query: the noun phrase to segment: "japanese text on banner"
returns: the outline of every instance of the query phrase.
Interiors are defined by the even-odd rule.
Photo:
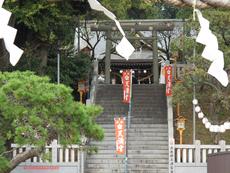
[[[165,67],[165,74],[166,88],[166,96],[172,96],[172,66],[168,65],[166,66]]]
[[[123,71],[122,75],[123,91],[123,102],[126,103],[130,103],[131,97],[131,92],[132,78],[132,74],[131,70],[127,70]]]
[[[125,118],[115,118],[114,121],[115,128],[116,142],[116,154],[123,155],[125,154],[126,145],[125,138]]]

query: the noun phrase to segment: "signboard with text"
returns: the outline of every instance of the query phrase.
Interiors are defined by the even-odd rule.
[[[166,88],[166,96],[172,96],[172,66],[168,65],[166,66],[165,67],[165,74]]]
[[[132,77],[132,70],[126,70],[122,72],[122,76],[123,90],[123,102],[126,103],[130,103],[131,97],[131,93]]]
[[[125,132],[125,118],[114,118],[115,131],[116,141],[116,154],[120,155],[124,155],[126,150]]]

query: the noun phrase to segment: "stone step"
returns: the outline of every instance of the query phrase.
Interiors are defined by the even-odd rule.
[[[162,150],[157,149],[153,150],[154,149],[150,150],[138,150],[140,149],[134,150],[130,150],[129,148],[128,153],[131,154],[141,154],[145,155],[148,154],[146,155],[153,154],[168,154],[168,150],[164,150],[166,149]],[[97,155],[102,154],[113,154],[115,153],[115,149],[113,150],[101,150],[99,149],[97,153]]]
[[[128,163],[128,173],[168,173],[168,136],[167,113],[165,90],[165,85],[133,85],[133,97],[131,117],[131,127],[128,132],[128,152],[129,156]],[[105,134],[105,138],[102,142],[91,141],[90,144],[98,147],[98,154],[88,155],[86,159],[87,160],[85,173],[124,173],[124,156],[117,156],[115,153],[115,140],[114,117],[127,116],[128,112],[128,104],[122,103],[122,85],[98,85],[96,97],[96,103],[100,105],[104,108],[104,112],[97,118],[97,122],[104,128]]]
[[[157,118],[159,119],[154,118],[156,119],[151,119],[147,120],[143,119],[144,120],[140,119],[131,119],[131,127],[135,122],[135,124],[142,123],[149,123],[151,122],[152,124],[167,123],[167,120],[162,118]],[[102,124],[107,124],[113,122],[113,118],[107,118],[105,119],[98,119],[95,121],[99,124],[104,125]]]
[[[141,120],[145,121],[148,120],[146,121],[150,120],[148,121],[158,120],[160,119],[167,120],[166,117],[165,117],[161,115],[155,115],[157,114],[147,116],[147,115],[143,117],[144,116],[138,115],[134,115],[136,114],[132,115],[131,115],[130,119],[133,120],[139,121]],[[97,120],[102,120],[100,121],[105,120],[110,120],[114,121],[114,116],[110,115],[112,116],[103,115],[105,116],[101,116],[97,117]],[[109,123],[112,124],[112,123],[113,122]],[[149,124],[151,123],[150,121]],[[160,124],[159,122],[158,124]],[[161,124],[163,124],[162,122]]]
[[[152,131],[148,132],[149,131],[145,132],[141,132],[137,133],[135,131],[133,132],[132,130],[132,133],[129,129],[128,137],[144,137],[142,136],[147,137],[157,136],[164,137],[168,137],[168,133],[166,131],[164,132],[156,132]],[[104,136],[107,137],[115,137],[115,129],[114,132],[109,132],[105,131]]]
[[[129,133],[137,133],[135,134],[140,133],[168,133],[168,129],[166,125],[164,128],[131,128],[129,129]],[[107,133],[115,133],[114,125],[110,125],[114,127],[108,128],[104,128],[104,132]],[[102,124],[101,126],[103,126]]]
[[[155,111],[154,113],[148,114],[145,113],[144,115],[140,113],[138,114],[137,112],[133,113],[132,111],[131,115],[131,119],[134,118],[139,118],[144,119],[151,118],[155,119],[156,118],[162,118],[167,120],[167,117],[163,114],[161,112]],[[149,124],[151,123],[147,123],[145,124]],[[162,124],[164,123],[160,123],[158,124]]]
[[[127,145],[129,146],[128,149],[131,150],[154,150],[152,149],[157,150],[168,150],[168,145],[154,145],[156,146],[150,145],[142,145],[144,146],[136,145]],[[101,150],[112,150],[114,151],[116,147],[115,145],[101,145],[96,147],[98,148],[96,149]]]
[[[135,136],[129,136],[128,140],[130,141],[128,142],[137,141],[141,141],[139,140],[144,141],[164,141],[168,140],[168,137],[166,136],[137,136],[139,137]],[[105,136],[103,140],[103,142],[110,141],[115,141],[115,136]]]
[[[159,101],[160,100],[149,99],[145,97],[143,98],[135,98],[136,100],[132,102],[132,108],[140,107],[142,105],[150,106],[157,105],[155,106],[160,105],[162,105],[160,106],[166,107],[166,102],[165,100]],[[119,107],[119,106],[123,107],[127,107],[130,105],[122,102],[122,98],[107,97],[109,98],[104,98],[100,100],[97,100],[96,104],[104,106],[104,105],[106,106],[110,106]]]
[[[86,168],[85,173],[123,173],[125,172],[124,168],[114,169],[98,169],[96,170],[93,168],[89,169],[87,169]],[[138,169],[128,169],[128,173],[168,173],[168,169],[143,169],[145,170],[141,169],[142,170]]]
[[[156,112],[152,113],[152,112],[148,114],[145,113],[144,115],[140,113],[134,112],[136,113],[131,113],[131,119],[140,118],[138,119],[144,120],[153,119],[154,121],[155,117],[157,120],[157,118],[166,119],[167,121],[167,117],[161,113],[160,112]],[[127,119],[127,115],[128,113],[126,112],[122,114],[116,114],[112,115],[106,114],[104,111],[104,113],[97,117],[97,120],[109,118],[110,120],[114,121],[114,118],[117,117],[126,117]],[[149,124],[151,123],[147,123],[145,124]],[[111,121],[110,125],[112,123]],[[158,124],[160,124],[159,122]]]
[[[145,129],[151,129],[149,128],[154,129],[167,129],[167,124],[131,124],[131,129],[138,129],[136,128]],[[105,129],[114,129],[114,124],[102,124],[101,127],[103,127]]]
[[[129,154],[129,158],[131,159],[135,158],[136,159],[154,159],[152,160],[167,159],[168,157],[168,153],[163,153],[161,154],[153,154],[155,155],[150,154],[146,154],[142,155],[138,154]],[[112,159],[116,158],[116,154],[115,153],[113,154],[94,154],[87,157],[90,159]]]
[[[140,114],[145,115],[152,115],[153,118],[155,114],[156,115],[163,117],[167,118],[166,117],[165,112],[167,111],[165,111],[160,108],[148,108],[150,109],[142,110],[140,109],[132,110],[132,114],[138,115],[142,115]]]
[[[129,163],[128,165],[129,169],[167,169],[167,164],[131,164]],[[123,166],[124,166],[124,162],[123,164],[118,163],[116,164],[87,164],[87,167],[86,168],[102,169],[110,169],[119,168]]]
[[[142,142],[144,141],[140,141],[136,140],[138,141],[129,141],[128,145],[131,147],[134,146],[144,147],[147,146],[152,146],[154,147],[156,145],[168,145],[168,141],[146,141]],[[95,146],[109,146],[107,145],[115,146],[115,141],[104,141],[102,142],[92,141],[91,140],[90,145]]]
[[[129,157],[128,162],[130,164],[154,164],[163,165],[168,164],[168,159],[154,159],[156,160],[152,159],[130,159]],[[92,164],[111,164],[115,163],[113,164],[119,164],[117,163],[121,164],[125,163],[125,159],[124,158],[120,158],[106,159],[93,159],[87,158],[87,163]]]

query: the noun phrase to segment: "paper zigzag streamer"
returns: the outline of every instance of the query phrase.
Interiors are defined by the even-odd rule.
[[[89,3],[91,8],[95,10],[104,12],[104,14],[116,23],[117,27],[123,36],[123,37],[120,43],[116,46],[116,50],[118,54],[119,54],[127,60],[128,60],[130,56],[134,51],[135,50],[131,43],[128,41],[122,28],[119,21],[117,19],[115,15],[104,7],[96,0],[88,0]]]
[[[4,39],[5,45],[6,48],[10,55],[10,63],[14,66],[16,65],[23,53],[23,50],[22,50],[15,45],[14,46],[14,42],[17,32],[17,30],[16,29],[9,26],[8,27],[8,23],[10,19],[12,13],[2,8],[2,6],[4,2],[4,0],[0,0],[0,38]]]
[[[200,12],[197,8],[195,11],[198,17],[199,22],[201,27],[200,31],[196,39],[196,42],[200,43],[206,46],[202,54],[202,57],[212,62],[211,66],[209,68],[208,73],[216,78],[222,85],[226,87],[228,84],[228,77],[227,72],[223,70],[224,68],[224,56],[223,52],[219,50],[218,42],[217,38],[212,32],[209,28],[209,21],[203,17],[201,11]]]

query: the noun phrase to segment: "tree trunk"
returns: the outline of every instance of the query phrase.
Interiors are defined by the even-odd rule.
[[[7,169],[0,173],[9,173],[13,170],[21,163],[31,158],[38,156],[42,153],[42,150],[40,149],[31,149],[19,154],[14,158],[10,161],[10,166],[7,168],[9,169]]]
[[[218,125],[219,121],[218,117],[215,112],[214,103],[210,103],[209,109],[210,117],[212,117],[212,119],[216,125],[217,123]],[[213,140],[214,144],[218,144],[219,140],[219,133],[214,133],[213,136]]]
[[[6,50],[4,40],[2,39],[0,39],[0,71],[6,71],[8,69],[9,63],[9,52]]]
[[[48,45],[46,44],[41,44],[39,48],[39,57],[40,61],[39,74],[45,74],[45,71],[44,71],[47,66],[48,56]]]

